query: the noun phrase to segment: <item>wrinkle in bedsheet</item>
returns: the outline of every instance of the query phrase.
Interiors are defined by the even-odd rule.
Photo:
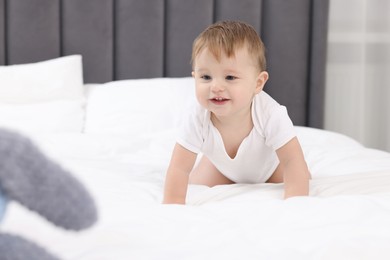
[[[314,178],[310,182],[310,196],[320,198],[345,195],[356,196],[361,195],[390,194],[390,171],[359,173],[348,175]],[[200,185],[191,185],[188,194],[188,203],[192,205],[200,205],[206,203],[228,200],[232,201],[237,200],[253,200],[276,199],[282,199],[283,195],[283,184],[243,184],[221,185],[210,188]]]

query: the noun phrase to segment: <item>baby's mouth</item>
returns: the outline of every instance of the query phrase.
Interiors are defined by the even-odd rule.
[[[215,104],[222,105],[220,104],[225,104],[226,102],[230,100],[230,99],[225,98],[221,97],[214,97],[216,98],[211,98],[210,101]]]

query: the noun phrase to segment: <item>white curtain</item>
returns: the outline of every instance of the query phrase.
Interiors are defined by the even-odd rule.
[[[390,151],[390,0],[330,0],[327,73],[326,80],[325,125],[326,129],[343,133],[359,141],[366,146],[379,149]]]

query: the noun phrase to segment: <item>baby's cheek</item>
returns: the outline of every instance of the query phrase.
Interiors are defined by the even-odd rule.
[[[208,93],[204,88],[198,87],[197,86],[195,94],[196,96],[197,101],[200,103],[204,102],[205,101],[203,100],[208,98]]]

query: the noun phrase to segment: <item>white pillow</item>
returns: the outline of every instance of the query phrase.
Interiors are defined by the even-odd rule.
[[[71,55],[41,62],[17,65],[5,66],[0,66],[0,127],[14,129],[28,134],[35,133],[82,132],[84,124],[85,108],[85,97],[82,72],[82,60],[80,55]]]
[[[33,135],[45,133],[49,133],[82,132],[84,120],[84,104],[83,100],[55,100],[57,101],[35,103],[33,104],[22,104],[18,105],[0,104],[0,127],[11,129],[27,135]]]
[[[0,66],[0,103],[16,103],[21,104],[47,101],[51,101],[59,99],[78,99],[84,97],[83,88],[82,63],[81,55],[72,55],[35,63],[5,66]]]
[[[90,85],[87,95],[87,105],[86,112],[85,133],[110,134],[136,135],[154,133],[161,131],[166,131],[177,127],[188,109],[184,109],[195,102],[194,85],[194,80],[190,77],[183,78],[161,78],[115,81],[104,84]]]

